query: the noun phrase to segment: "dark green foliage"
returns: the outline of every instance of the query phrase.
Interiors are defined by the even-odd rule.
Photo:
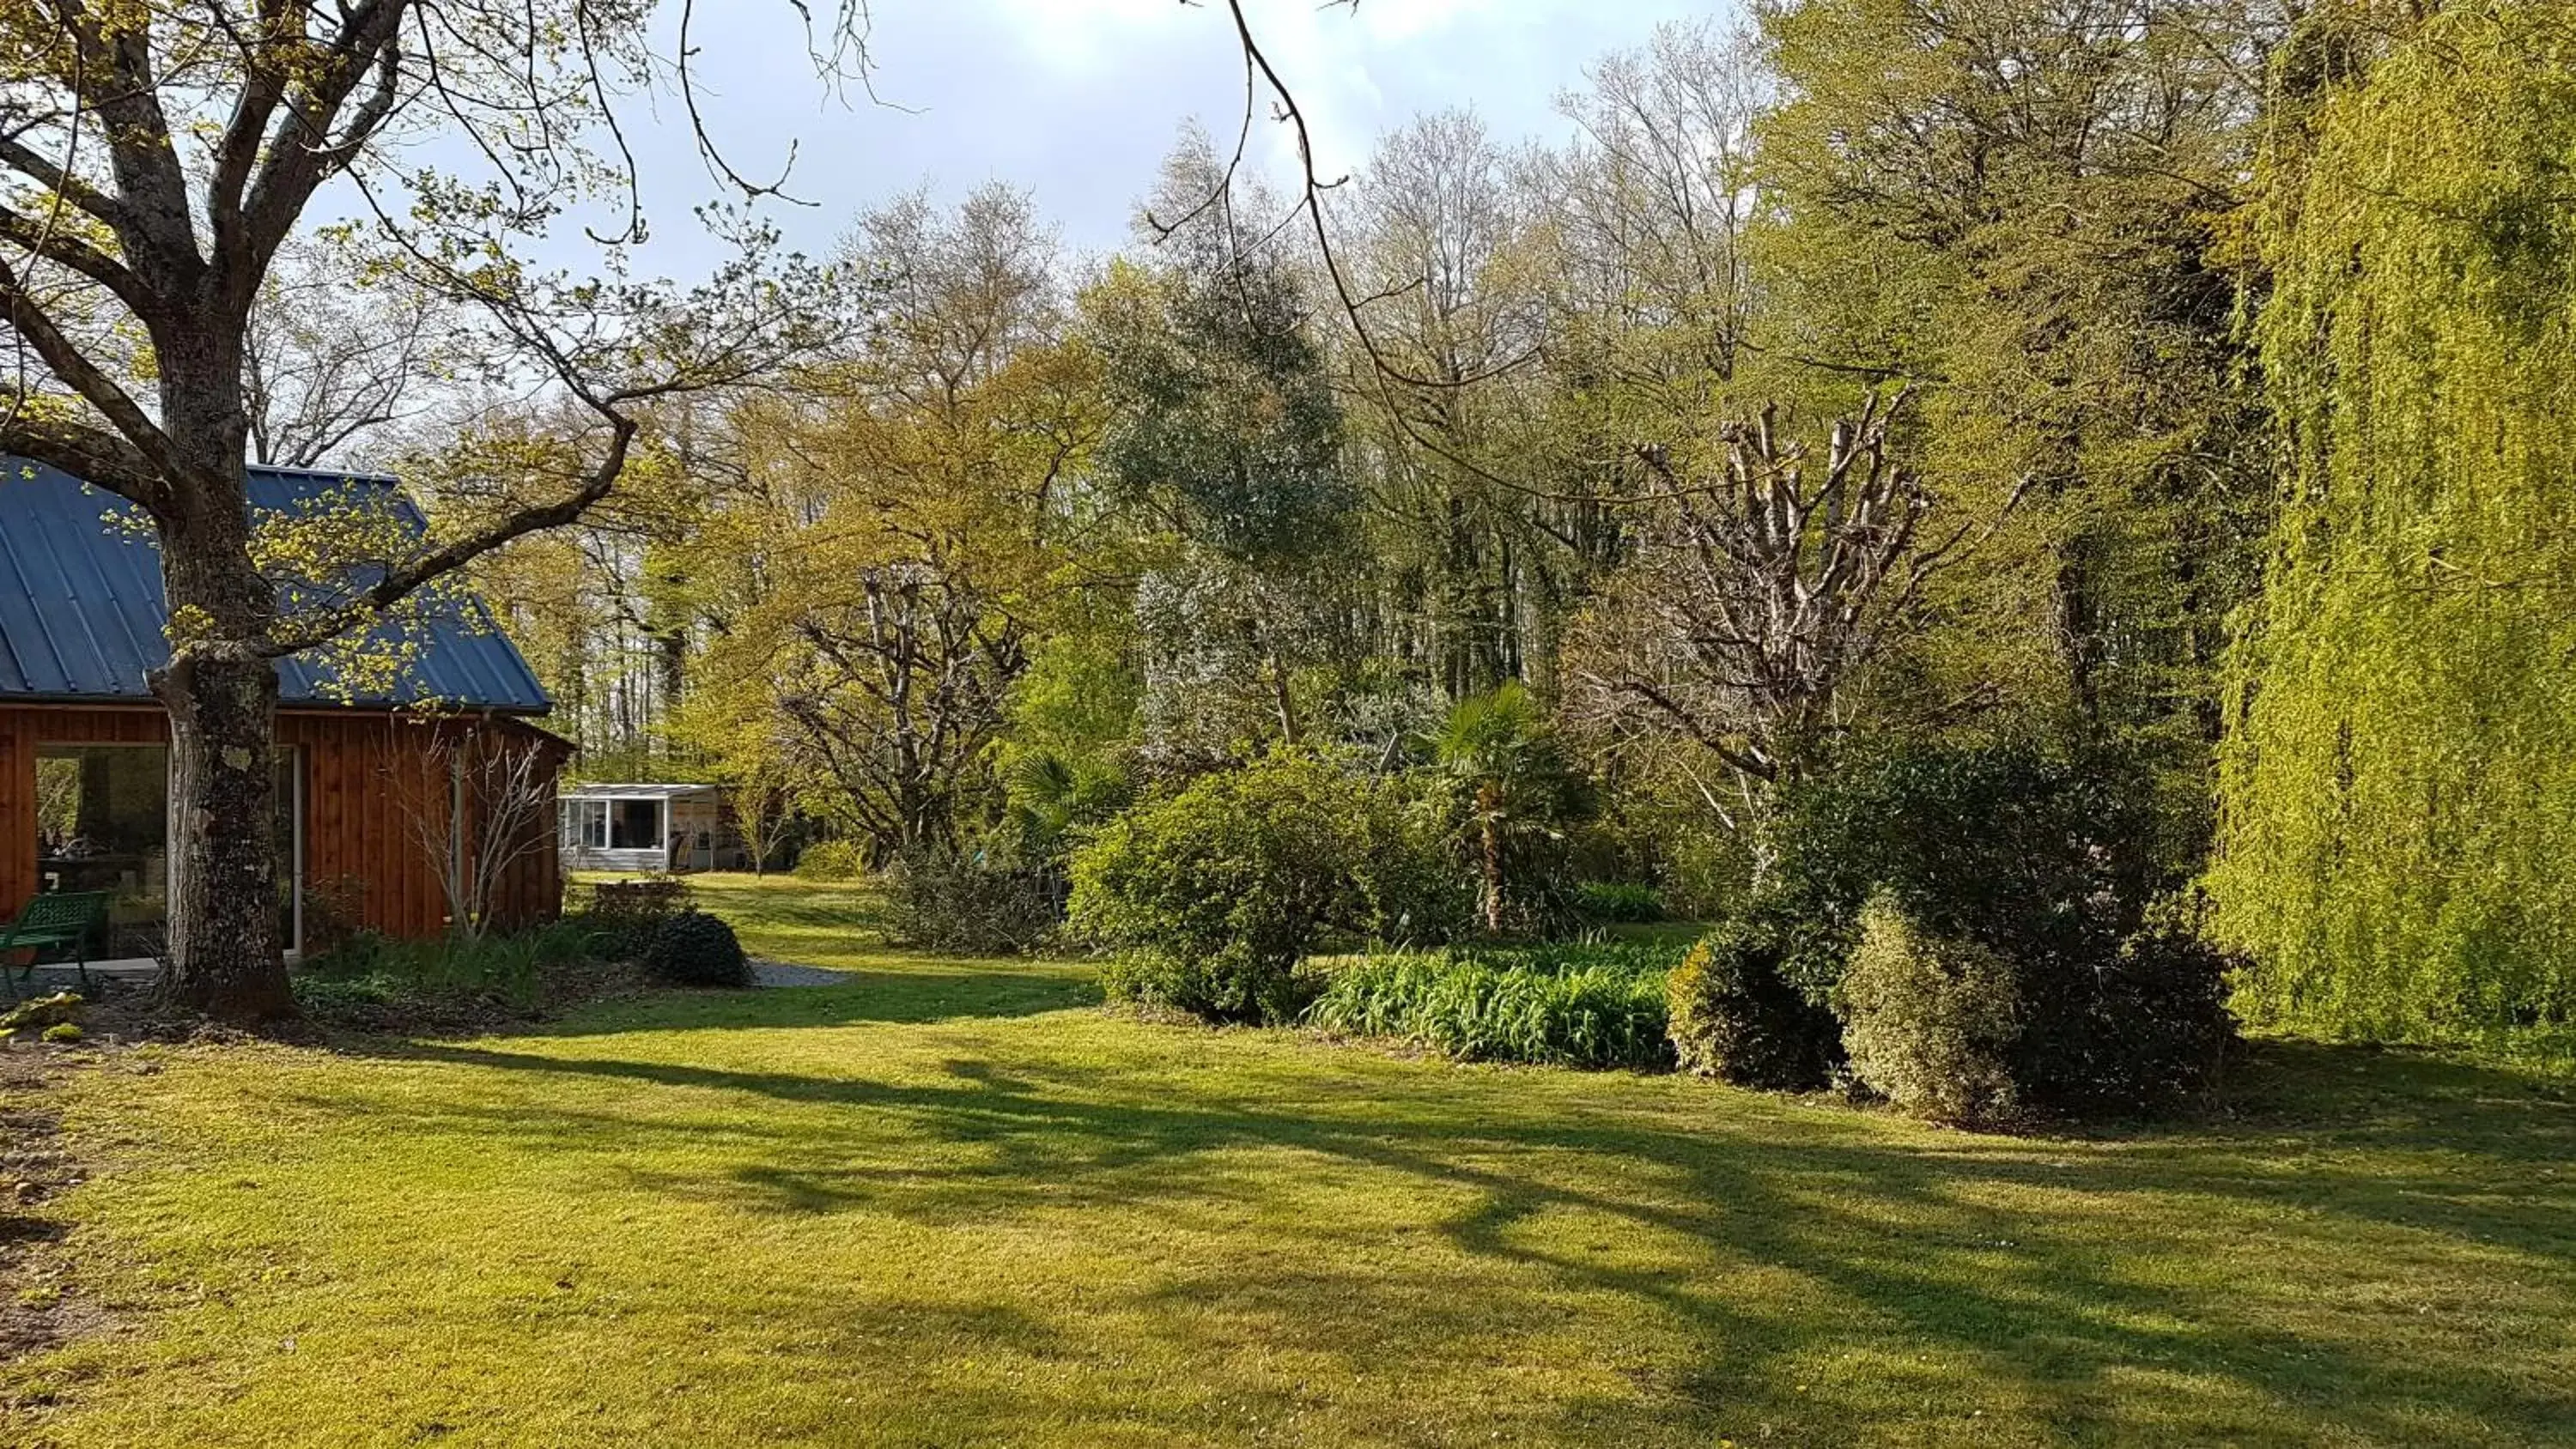
[[[1214,1020],[1285,1020],[1303,1008],[1296,966],[1330,932],[1368,938],[1421,937],[1464,914],[1462,893],[1447,872],[1439,814],[1402,784],[1351,775],[1306,755],[1283,753],[1197,781],[1176,796],[1137,808],[1112,821],[1072,859],[1071,925],[1088,941],[1122,954],[1106,978],[1112,998],[1180,1009]]]
[[[1782,974],[1784,946],[1776,937],[1744,923],[1732,923],[1701,939],[1668,978],[1667,989],[1670,1039],[1683,1069],[1741,1085],[1781,1090],[1810,1090],[1825,1085],[1840,1058],[1839,1024],[1833,1015],[1788,984]]]
[[[749,963],[732,927],[720,918],[691,908],[661,923],[639,963],[657,978],[679,985],[718,988],[748,987],[752,981]]]
[[[901,945],[969,954],[1023,954],[1043,948],[1061,922],[1063,894],[1058,875],[1044,869],[1017,865],[991,852],[925,847],[908,853],[887,876],[886,930],[892,940]]]
[[[566,918],[591,934],[591,950],[603,960],[635,962],[645,953],[663,924],[690,907],[691,893],[688,883],[677,877],[660,876],[637,880],[602,882],[594,887],[589,908]]]
[[[1840,984],[1845,1047],[1855,1079],[1908,1113],[1937,1121],[1987,1124],[2011,1118],[2023,1100],[2015,1074],[2015,1049],[2026,1021],[2012,968],[1992,951],[1972,941],[1932,931],[1910,917],[1891,895],[1880,894],[1863,911],[1861,936]]]
[[[2228,1004],[2230,980],[2239,963],[2222,953],[2185,923],[2152,920],[2082,982],[2082,989],[2032,993],[2030,1023],[2017,1047],[2016,1073],[2029,1084],[2031,1098],[2060,1109],[2114,1115],[2150,1114],[2202,1104],[2214,1091],[2237,1032]]]
[[[1677,954],[1671,947],[1631,945],[1607,947],[1558,946],[1504,950],[1482,948],[1375,956],[1332,972],[1306,1020],[1322,1030],[1408,1039],[1459,1058],[1592,1068],[1663,1069],[1672,1063],[1666,1036],[1665,977]]]
[[[1812,1000],[1832,1002],[1853,1024],[1854,998],[1844,971],[1863,943],[1863,909],[1876,898],[1935,961],[1953,946],[1987,953],[2002,965],[2013,1029],[2003,1070],[2017,1107],[2050,1111],[2123,1112],[2161,1108],[2206,1093],[2234,1027],[2223,1006],[2228,962],[2182,926],[2150,925],[2154,906],[2179,884],[2199,826],[2158,805],[2150,772],[2115,752],[2053,752],[2022,744],[1965,749],[1916,749],[1785,791],[1775,836],[1779,852],[1772,885],[1755,914],[1787,943],[1783,974]],[[1995,1111],[1982,1066],[1946,1097],[1910,1084],[1944,1115]],[[1869,989],[1930,979],[1890,967]]]
[[[1661,891],[1652,885],[1632,882],[1586,882],[1576,887],[1575,910],[1586,921],[1602,924],[1647,924],[1663,921],[1667,915]]]
[[[2192,834],[2167,822],[2148,773],[2114,751],[2071,753],[2018,743],[1968,748],[1910,747],[1877,761],[1859,761],[1784,791],[1772,834],[1776,859],[1757,913],[1788,935],[1788,977],[1814,1000],[1827,1000],[1859,935],[1861,908],[1883,889],[1906,914],[1937,935],[1971,938],[2018,962],[2106,962],[2142,923],[2149,905],[2177,886],[2194,851],[2175,842]]]
[[[1094,334],[1103,354],[1114,421],[1099,445],[1100,476],[1114,493],[1177,523],[1184,534],[1231,560],[1262,565],[1320,556],[1347,538],[1358,495],[1342,456],[1343,417],[1316,335],[1308,325],[1312,304],[1292,258],[1258,227],[1239,224],[1237,205],[1205,206],[1205,198],[1234,181],[1203,135],[1193,134],[1170,161],[1159,202],[1174,215],[1194,219],[1163,242],[1164,267],[1110,282]],[[1229,199],[1259,214],[1268,203],[1248,196]]]

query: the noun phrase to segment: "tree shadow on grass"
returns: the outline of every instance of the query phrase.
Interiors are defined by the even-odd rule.
[[[927,1083],[545,1055],[492,1046],[412,1045],[402,1056],[538,1077],[569,1076],[757,1097],[836,1111],[761,1118],[703,1103],[629,1116],[526,1103],[423,1109],[429,1129],[497,1135],[552,1152],[611,1154],[630,1186],[759,1213],[881,1212],[940,1227],[1069,1208],[1256,1211],[1280,1190],[1279,1180],[1226,1169],[1248,1152],[1302,1154],[1313,1168],[1459,1203],[1421,1224],[1463,1259],[1505,1272],[1429,1284],[1407,1313],[1448,1295],[1526,1297],[1536,1310],[1564,1292],[1627,1300],[1693,1347],[1630,1399],[1596,1396],[1566,1410],[1565,1435],[1642,1431],[1649,1413],[1736,1435],[1759,1423],[1878,1412],[1842,1384],[1800,1397],[1783,1387],[1788,1363],[1851,1350],[1930,1353],[1974,1376],[1927,1381],[1926,1393],[2003,1392],[2041,1406],[2057,1434],[2075,1439],[2133,1436],[2144,1403],[2166,1437],[2310,1443],[2324,1427],[2384,1442],[2422,1442],[2480,1424],[2507,1442],[2548,1442],[2576,1420],[2576,1386],[2551,1386],[2507,1354],[2461,1352],[2469,1326],[2420,1350],[2421,1332],[2378,1333],[2407,1264],[2442,1259],[2446,1284],[2491,1274],[2496,1297],[2539,1321],[2576,1311],[2576,1183],[2540,1175],[2576,1157],[2576,1109],[2557,1086],[2439,1059],[2278,1044],[2257,1052],[2261,1105],[2235,1120],[2120,1141],[1897,1137],[1864,1116],[1709,1091],[1706,1113],[1566,1112],[1560,1094],[1525,1099],[1430,1072],[1369,1097],[1290,1103],[1142,1090],[1113,1069],[1018,1061],[1008,1073],[968,1062]],[[1355,1373],[1384,1345],[1329,1310],[1387,1287],[1386,1273],[1334,1267],[1349,1233],[1330,1222],[1298,1225],[1301,1268],[1246,1276],[1234,1265],[1177,1265],[1170,1291],[1271,1312],[1285,1336],[1313,1317],[1310,1352],[1346,1354]],[[2244,1250],[2248,1242],[2335,1283],[2363,1319],[2335,1323],[2306,1292],[2208,1281],[2192,1272],[2193,1256]],[[761,1003],[754,1025],[941,1019],[957,1012],[927,996],[906,1015],[833,1017],[852,1005]],[[716,1176],[686,1176],[649,1165],[664,1133],[675,1143],[720,1140],[751,1161]],[[1617,1261],[1567,1238],[1567,1222],[1599,1222],[1610,1241],[1655,1249],[1642,1261]],[[1461,1089],[1484,1096],[1483,1113],[1458,1111]],[[1764,1293],[1734,1291],[1750,1274],[1776,1283]]]
[[[513,1031],[511,1036],[550,1038],[590,1037],[649,1031],[802,1028],[871,1024],[914,1025],[963,1020],[1026,1017],[1098,1004],[1101,998],[1096,982],[1074,968],[995,969],[988,967],[972,974],[945,971],[847,970],[833,984],[734,991],[673,991],[578,1011],[566,1017]],[[387,1054],[402,1054],[400,1047],[386,1046]]]

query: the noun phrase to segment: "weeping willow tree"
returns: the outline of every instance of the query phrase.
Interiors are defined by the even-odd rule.
[[[2576,12],[2502,0],[2444,6],[2350,0],[2324,9],[2285,55],[2257,234],[2275,289],[2259,324],[2263,360],[2291,454],[2265,597],[2237,641],[2233,737],[2224,753],[2222,851],[2212,874],[2222,928],[2255,958],[2238,1003],[2252,1017],[2348,1035],[2403,1036],[2576,1016],[2576,388]]]

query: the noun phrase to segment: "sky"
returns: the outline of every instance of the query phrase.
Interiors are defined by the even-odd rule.
[[[788,190],[811,206],[771,205],[768,213],[803,251],[826,252],[866,208],[922,184],[949,198],[994,180],[1029,190],[1075,251],[1096,254],[1127,243],[1135,209],[1184,123],[1194,118],[1225,139],[1240,126],[1244,90],[1240,56],[1222,0],[872,0],[876,98],[832,95],[814,76],[787,0],[700,0],[701,105],[729,160],[747,175],[771,175],[793,155]],[[1304,0],[1249,0],[1256,32],[1315,125],[1322,173],[1340,175],[1365,163],[1373,137],[1426,110],[1473,109],[1500,140],[1565,134],[1553,102],[1601,54],[1642,45],[1662,21],[1729,20],[1732,0],[1361,0],[1356,9]],[[688,209],[717,195],[676,101],[662,96],[640,112],[636,138],[655,233],[643,269],[681,277],[701,273],[716,257]],[[1286,128],[1261,122],[1255,144],[1282,175],[1293,153]]]

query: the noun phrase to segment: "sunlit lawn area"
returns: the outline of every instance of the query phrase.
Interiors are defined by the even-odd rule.
[[[2270,1045],[2245,1072],[2241,1114],[2215,1126],[2118,1139],[2014,1140],[1926,1129],[1832,1103],[1783,1100],[1679,1080],[1456,1066],[1282,1033],[1202,1032],[1105,1015],[1080,965],[918,961],[871,945],[862,893],[737,879],[703,888],[759,954],[849,969],[847,986],[649,1000],[593,1010],[535,1034],[335,1053],[275,1047],[176,1050],[78,1075],[65,1097],[76,1139],[104,1174],[63,1201],[86,1293],[115,1306],[111,1328],[1,1375],[0,1441],[15,1445],[1488,1444],[2520,1444],[2576,1441],[2576,1107],[2565,1079],[2418,1056]]]

